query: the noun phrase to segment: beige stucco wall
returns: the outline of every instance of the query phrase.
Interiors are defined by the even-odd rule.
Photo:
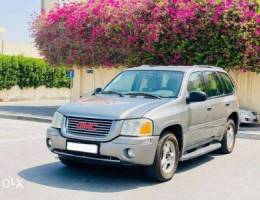
[[[104,87],[109,81],[119,73],[122,71],[122,68],[96,68],[92,74],[90,74],[86,72],[87,68],[79,68],[75,67],[74,69],[75,73],[75,78],[73,79],[72,96],[72,100],[76,100],[80,98],[80,96],[81,96],[88,93],[96,88],[100,87]]]
[[[32,100],[51,99],[69,99],[70,95],[70,90],[66,88],[47,88],[43,86],[36,88],[38,89],[30,88],[21,89],[17,86],[15,86],[9,90],[1,90],[0,93],[0,100],[3,101],[7,101],[26,100]]]
[[[122,68],[111,68],[113,69],[105,68],[98,68],[94,70],[94,74],[86,74],[86,68],[82,69],[74,68],[75,72],[75,79],[73,80],[72,97],[73,100],[77,100],[82,95],[94,90],[94,88],[100,87],[104,87],[104,85],[108,83],[115,75],[122,71]],[[246,73],[240,73],[238,76],[231,72],[231,75],[234,80],[237,87],[237,90],[240,102],[241,105],[255,110],[260,113],[260,74],[249,72]]]
[[[230,73],[237,87],[238,97],[239,95],[240,105],[242,106],[256,110],[259,114],[260,112],[260,74],[258,74],[251,72],[248,72],[244,73],[240,73],[236,74],[234,73]]]

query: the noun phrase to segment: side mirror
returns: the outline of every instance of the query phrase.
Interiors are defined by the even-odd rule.
[[[201,102],[206,101],[207,97],[207,94],[205,92],[199,91],[192,91],[187,99],[187,103],[197,102]]]
[[[100,93],[102,90],[102,88],[96,88],[94,91],[93,95]]]

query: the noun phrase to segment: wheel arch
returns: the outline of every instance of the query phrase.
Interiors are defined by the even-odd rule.
[[[179,124],[173,124],[175,125],[171,125],[167,127],[166,127],[162,130],[161,134],[161,136],[163,132],[167,131],[172,132],[175,136],[178,142],[180,155],[182,153],[183,149],[183,129],[181,125]]]
[[[233,120],[236,126],[236,130],[237,128],[236,132],[236,134],[239,128],[239,116],[238,112],[234,112],[230,114],[228,118],[229,121],[229,119]]]

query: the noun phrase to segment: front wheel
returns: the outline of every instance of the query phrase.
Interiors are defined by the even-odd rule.
[[[159,141],[156,152],[155,159],[153,165],[150,166],[145,168],[145,173],[151,178],[157,181],[162,182],[170,180],[174,176],[179,160],[179,151],[178,142],[174,134],[170,132],[166,132],[165,131]]]
[[[235,140],[237,129],[235,124],[233,120],[229,119],[231,120],[228,120],[227,124],[223,138],[221,142],[222,146],[219,152],[224,154],[228,154],[232,153],[233,150],[235,145]]]

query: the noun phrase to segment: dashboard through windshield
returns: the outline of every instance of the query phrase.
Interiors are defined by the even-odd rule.
[[[106,93],[115,94],[117,93],[123,95],[138,95],[138,94],[157,97],[164,98],[174,98],[178,96],[181,86],[183,78],[184,72],[178,71],[154,70],[128,70],[130,71],[125,71],[121,73],[116,77],[107,85],[103,91],[104,95]]]

